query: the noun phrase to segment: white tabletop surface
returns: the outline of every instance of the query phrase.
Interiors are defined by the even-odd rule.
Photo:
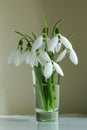
[[[59,122],[53,123],[46,123],[36,122],[35,117],[36,116],[18,116],[14,115],[16,116],[10,115],[12,116],[0,116],[0,130],[87,130],[87,116],[73,115],[63,115],[59,117]]]

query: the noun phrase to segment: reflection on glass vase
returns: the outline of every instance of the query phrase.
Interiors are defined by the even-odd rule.
[[[32,70],[33,82],[34,90],[35,104],[36,120],[40,122],[54,122],[58,121],[58,117],[59,105],[59,85],[54,82],[56,77],[51,76],[53,77],[49,78],[50,79],[45,79],[45,77],[44,77],[42,72],[42,68],[39,68],[37,67]]]

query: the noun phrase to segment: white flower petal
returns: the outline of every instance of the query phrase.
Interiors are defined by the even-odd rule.
[[[42,50],[40,50],[40,55],[44,60],[49,62],[50,61],[51,61],[49,56],[46,51]]]
[[[76,53],[73,49],[71,50],[70,51],[70,56],[69,57],[72,62],[76,65],[78,64],[78,58]]]
[[[67,38],[61,35],[60,34],[60,39],[63,44],[66,48],[71,50],[72,49],[72,45],[71,44]]]
[[[43,43],[39,49],[44,50],[45,50],[46,46],[44,45],[46,44],[43,40]],[[46,38],[47,43],[51,40],[49,39],[51,38],[47,37]]]
[[[56,47],[55,46],[55,51],[58,52],[60,51],[62,43],[60,42],[59,41]]]
[[[22,56],[22,54],[19,49],[16,54],[15,52],[13,63],[17,66],[21,65],[23,61]]]
[[[64,74],[61,68],[57,63],[53,62],[54,67],[57,72],[58,73],[62,76],[64,76]]]
[[[38,66],[37,57],[36,59],[36,54],[35,53],[31,53],[30,58],[30,63],[28,63],[32,66],[30,67]]]
[[[31,67],[38,66],[38,63],[36,55],[34,52],[28,52],[28,54],[26,58],[26,64],[30,64]]]
[[[58,57],[56,61],[57,62],[59,62],[64,59],[65,56],[67,52],[67,49],[66,49],[62,51]]]
[[[28,52],[26,56],[26,60],[25,58],[26,64],[30,64],[30,60],[32,53],[30,52]]]
[[[37,58],[38,62],[42,65],[44,66],[46,64],[46,60],[45,60],[39,55]]]
[[[40,48],[38,49],[45,50],[45,43],[44,40]]]
[[[20,50],[17,49],[13,51],[10,55],[8,59],[8,64],[12,63],[13,61],[14,65],[18,66],[22,64],[23,61],[22,56],[22,52],[21,54]]]
[[[49,39],[48,46],[48,50],[53,52],[54,54],[54,49],[58,43],[58,36],[53,37],[50,41]]]
[[[13,62],[13,58],[14,58],[13,52],[9,55],[8,60],[8,64],[12,63]]]
[[[32,51],[34,51],[40,48],[43,43],[43,39],[42,36],[39,36],[35,41],[32,46]]]
[[[46,79],[50,78],[53,72],[53,67],[51,62],[48,62],[45,66],[44,71],[44,75]]]
[[[28,58],[29,52],[30,51],[26,51],[22,53],[22,57],[23,61],[26,61],[27,56]]]
[[[14,58],[16,54],[19,50],[15,49],[17,50],[15,50],[9,55],[8,60],[8,64],[12,63],[14,60]]]

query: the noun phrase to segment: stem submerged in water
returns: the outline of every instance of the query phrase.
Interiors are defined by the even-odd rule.
[[[34,85],[36,88],[35,87],[36,91],[38,91],[39,96],[40,100],[39,98],[41,104],[40,107],[40,109],[44,110],[42,111],[47,111],[51,110],[54,111],[55,106],[56,94],[54,80],[54,75],[53,75],[48,79],[46,81],[44,75],[43,77],[42,68],[40,67],[35,67],[34,70],[35,77],[35,81]]]

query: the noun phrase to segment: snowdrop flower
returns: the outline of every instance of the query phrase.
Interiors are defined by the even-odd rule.
[[[56,52],[59,52],[61,48],[62,43],[59,39],[57,34],[56,36],[52,38],[52,39],[48,41],[48,50],[54,52],[52,53]]]
[[[22,56],[22,54],[19,49],[17,49],[13,51],[10,55],[8,59],[8,64],[12,63],[12,62],[17,66],[21,65],[23,61]]]
[[[54,70],[56,70],[58,74],[61,74],[59,75],[64,76],[63,72],[60,66],[55,62],[51,63],[53,62],[49,62],[45,65],[44,70],[44,75],[46,79],[50,78]]]
[[[62,68],[59,66],[60,65],[55,62],[53,62],[54,69],[58,72],[56,73],[58,73],[62,76],[64,76],[64,74]]]
[[[66,55],[67,51],[67,49],[63,50],[57,58],[56,62],[61,62],[59,61],[63,60]]]
[[[52,51],[54,54],[54,50],[58,43],[58,36],[57,35],[55,36],[50,40],[49,39],[48,46],[48,51]]]
[[[37,68],[38,64],[37,57],[35,52],[29,51],[27,56],[26,59],[26,64],[28,64],[33,68],[35,65]]]
[[[59,53],[58,52],[60,51],[62,44],[61,40],[60,43],[59,41],[55,48],[55,52]]]
[[[48,62],[45,66],[44,71],[44,75],[46,79],[50,78],[53,72],[53,66],[51,62]]]
[[[27,51],[26,53],[25,51],[25,56],[24,56],[26,64],[29,64],[30,62],[30,58],[32,54],[31,55],[31,51]]]
[[[49,56],[46,51],[42,50],[39,50],[39,54],[37,56],[37,61],[43,66],[48,62],[52,61],[51,60]]]
[[[30,58],[30,64],[32,67],[36,66],[37,67],[38,66],[38,62],[37,57],[35,53],[31,53]]]
[[[78,64],[78,58],[76,53],[73,48],[72,50],[71,48],[69,57],[72,62],[76,65]]]
[[[65,37],[61,35],[60,36],[60,40],[64,46],[68,49],[72,50],[72,46],[68,39]]]
[[[38,55],[37,59],[39,63],[43,66],[48,62],[42,58],[41,55]]]
[[[31,65],[31,67],[37,66],[36,67],[38,66],[38,61],[41,65],[45,65],[46,63],[46,62],[50,61],[50,58],[48,54],[46,54],[48,53],[43,50],[39,50],[38,55],[36,51],[34,52],[32,52],[32,50],[28,52],[26,58],[26,63]]]
[[[26,51],[22,52],[22,57],[23,61],[26,61],[26,57],[28,56],[30,51]]]
[[[69,50],[69,57],[73,64],[74,63],[76,66],[78,63],[78,58],[76,54],[76,53],[72,47],[72,50]],[[67,49],[65,49],[65,50],[61,52],[59,56],[57,58],[56,62],[61,62],[59,61],[63,60],[67,53]]]
[[[50,62],[51,61],[49,56],[46,51],[42,50],[40,50],[40,56],[46,61]]]
[[[43,43],[43,37],[41,36],[39,36],[35,41],[32,46],[32,51],[35,51],[40,48]]]
[[[76,65],[78,64],[78,58],[75,51],[74,50],[71,44],[67,38],[61,35],[60,34],[60,39],[62,43],[66,48],[67,49],[71,52],[70,53],[69,57],[72,62]],[[57,59],[57,62],[61,61],[65,56],[66,55],[66,51],[64,51],[64,53],[63,51]]]

